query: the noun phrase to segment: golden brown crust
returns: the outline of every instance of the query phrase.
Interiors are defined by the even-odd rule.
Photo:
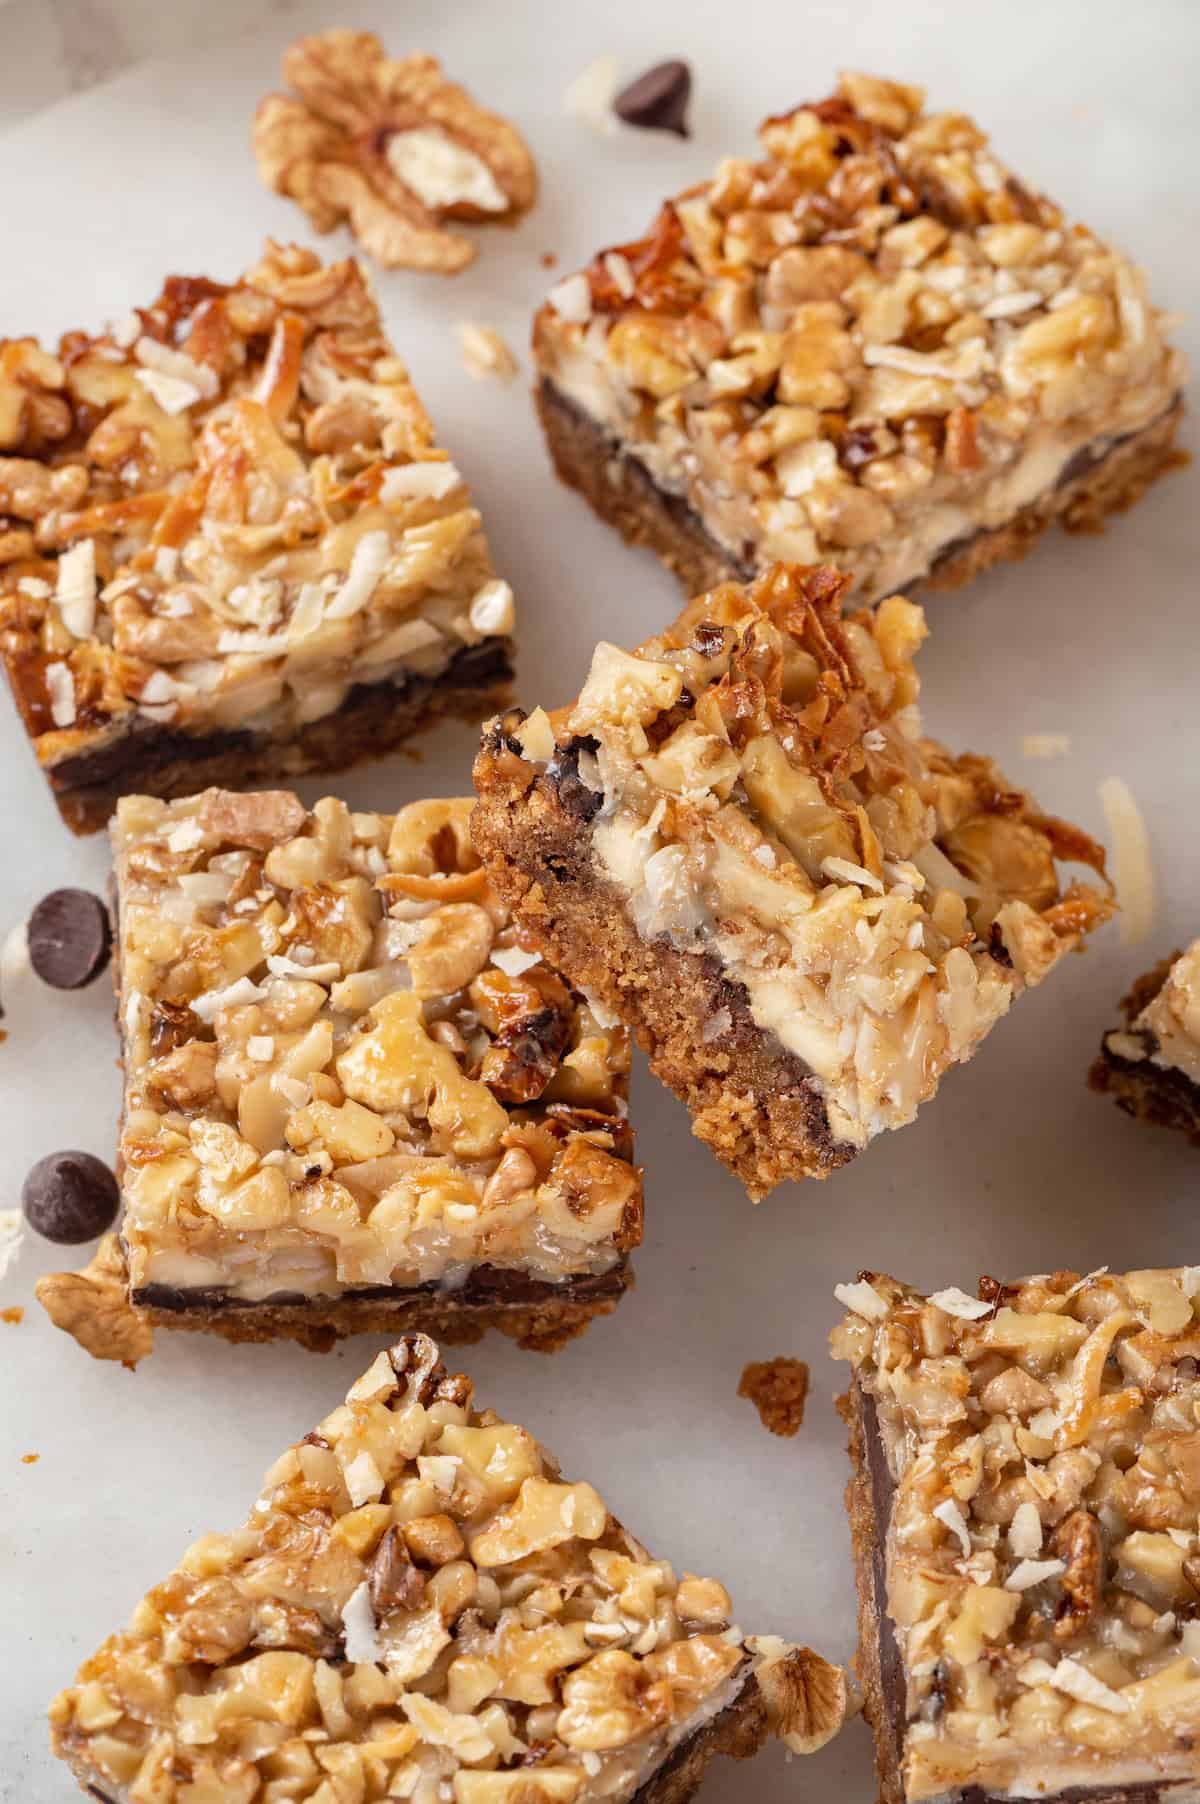
[[[751,572],[709,537],[697,516],[684,503],[658,489],[640,462],[615,448],[603,430],[558,395],[552,384],[544,380],[536,393],[537,408],[556,471],[561,481],[576,489],[603,520],[616,527],[627,543],[648,547],[674,572],[689,595],[728,580],[744,580]],[[996,563],[1023,559],[1041,533],[1056,522],[1073,532],[1101,532],[1109,515],[1128,510],[1155,480],[1191,460],[1174,444],[1184,407],[1180,400],[1164,417],[1117,446],[1082,475],[1047,492],[1002,527],[980,533],[943,553],[925,578],[910,587],[944,592],[959,588]]]
[[[862,1392],[855,1384],[837,1404],[849,1431],[848,1449],[852,1471],[845,1490],[846,1513],[851,1535],[857,1602],[858,1645],[854,1665],[862,1696],[864,1717],[874,1731],[880,1804],[903,1804],[903,1793],[895,1752],[895,1736],[883,1684],[881,1634],[884,1627],[876,1595],[875,1560],[884,1540],[887,1525],[878,1521],[868,1463]]]
[[[303,727],[295,738],[287,740],[245,738],[210,754],[191,757],[183,746],[179,755],[161,764],[132,765],[127,773],[94,783],[65,784],[52,766],[47,770],[62,820],[78,836],[103,829],[122,795],[134,790],[174,800],[209,787],[254,788],[283,777],[290,781],[310,772],[336,773],[389,754],[405,742],[448,718],[475,723],[509,699],[511,675],[505,668],[489,684],[411,684],[405,693],[386,683],[360,700]],[[205,740],[197,739],[198,753]]]
[[[753,1024],[743,987],[723,975],[716,962],[660,939],[649,943],[640,936],[613,884],[597,875],[588,850],[589,835],[544,785],[528,787],[486,743],[474,770],[479,800],[472,818],[472,835],[497,890],[546,946],[550,959],[588,993],[637,1022],[636,1035],[656,1075],[688,1105],[693,1131],[742,1182],[756,1201],[783,1180],[825,1176],[854,1156],[854,1148],[832,1138],[823,1104],[803,1063]],[[731,1025],[717,1039],[697,1045],[697,1023],[727,1009]],[[538,868],[536,881],[513,862],[513,847],[522,846],[522,863]]]
[[[490,1329],[503,1333],[525,1350],[552,1353],[586,1330],[594,1319],[614,1311],[619,1294],[571,1303],[553,1298],[524,1305],[487,1304],[465,1305],[451,1294],[364,1300],[352,1297],[329,1300],[319,1305],[266,1302],[251,1306],[184,1309],[144,1306],[137,1311],[150,1326],[206,1332],[237,1344],[291,1340],[314,1352],[330,1352],[340,1338],[363,1333],[391,1334],[421,1332],[453,1345],[474,1344]],[[622,1274],[622,1288],[632,1287],[632,1274]]]

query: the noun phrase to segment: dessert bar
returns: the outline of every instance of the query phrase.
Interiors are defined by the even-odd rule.
[[[641,1239],[641,1190],[626,1107],[629,1055],[625,1030],[600,1024],[580,997],[521,942],[469,844],[469,800],[418,801],[389,818],[323,799],[310,811],[290,792],[209,792],[188,800],[124,797],[112,825],[118,918],[117,986],[126,1083],[119,1159],[128,1299],[148,1323],[209,1330],[236,1341],[290,1337],[321,1348],[345,1333],[419,1327],[453,1340],[474,1339],[489,1325],[548,1351],[615,1306],[628,1280],[627,1254]]]
[[[1124,508],[1173,463],[1185,366],[1164,340],[1165,318],[1149,304],[1142,275],[1125,257],[1027,187],[996,158],[983,134],[963,113],[926,113],[922,89],[846,73],[832,98],[765,120],[759,160],[726,158],[713,178],[667,202],[646,237],[600,253],[588,268],[557,283],[537,316],[534,339],[541,415],[557,472],[630,541],[648,545],[677,572],[688,594],[778,561],[835,561],[868,602],[919,582],[952,589],[998,559],[1019,556],[1051,521],[1093,529],[1110,510]]]
[[[810,1650],[740,1633],[724,1586],[655,1561],[615,1520],[590,1482],[568,1483],[529,1432],[473,1405],[470,1379],[447,1374],[430,1339],[413,1334],[378,1356],[338,1408],[273,1465],[246,1525],[233,1535],[206,1534],[138,1605],[127,1629],[107,1640],[50,1708],[53,1747],[99,1804],[177,1797],[192,1804],[402,1799],[421,1804],[683,1804],[715,1754],[753,1755],[772,1728],[800,1753],[822,1746],[841,1724],[845,1678]]]
[[[510,676],[513,594],[493,571],[479,516],[386,337],[364,273],[353,260],[323,266],[311,252],[269,244],[261,262],[232,287],[196,277],[169,278],[159,299],[96,337],[67,333],[53,355],[31,339],[0,341],[0,650],[23,722],[67,824],[81,832],[103,825],[122,793],[190,794],[210,784],[244,787],[274,776],[335,769],[388,750],[444,713],[477,720],[505,696]]]
[[[494,881],[534,940],[601,1008],[633,1025],[657,1073],[690,1107],[694,1129],[758,1198],[783,1179],[827,1175],[883,1129],[905,1125],[951,1066],[963,1062],[1023,989],[1040,981],[1111,906],[1095,888],[1060,884],[1055,857],[1103,867],[1102,851],[1081,832],[1044,814],[985,757],[955,756],[922,735],[912,658],[925,632],[921,609],[899,597],[842,619],[844,580],[836,571],[777,566],[745,588],[729,583],[695,599],[669,629],[631,654],[602,643],[577,703],[557,717],[513,711],[484,730],[473,833]]]
[[[1023,1797],[1074,1804],[1165,1804],[1200,1792],[1200,1433],[1197,1429],[1200,1267],[1112,1274],[1060,1272],[1011,1284],[981,1278],[976,1298],[952,1287],[926,1297],[887,1277],[865,1272],[837,1293],[850,1312],[833,1337],[834,1352],[854,1369],[846,1407],[854,1469],[847,1496],[859,1591],[859,1674],[875,1735],[882,1804],[990,1804]]]
[[[1122,1001],[1125,1025],[1106,1034],[1089,1074],[1089,1082],[1095,1090],[1111,1095],[1121,1109],[1141,1120],[1180,1129],[1200,1146],[1200,943],[1199,939],[1141,977]]]

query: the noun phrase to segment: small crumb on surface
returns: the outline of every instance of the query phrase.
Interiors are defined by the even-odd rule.
[[[14,1325],[18,1325],[24,1320],[24,1307],[13,1305],[0,1310],[0,1321]]]
[[[540,259],[541,266],[546,269],[551,269],[557,266],[558,259],[557,254],[551,251],[543,252]]]
[[[603,137],[614,134],[618,128],[618,121],[613,110],[619,83],[619,70],[616,56],[606,52],[589,63],[566,89],[563,96],[564,109]]]
[[[1069,755],[1071,748],[1071,740],[1069,735],[1061,733],[1033,733],[1024,735],[1021,741],[1022,756],[1032,759],[1048,759]]]
[[[507,384],[511,383],[519,372],[519,365],[516,357],[499,332],[489,325],[470,321],[461,321],[456,327],[461,346],[463,365],[469,375],[476,380],[492,380]]]
[[[21,1464],[30,1465],[39,1462],[41,1455],[35,1452],[32,1452],[21,1455]]]
[[[804,1361],[788,1356],[777,1356],[769,1361],[748,1363],[742,1372],[737,1394],[753,1402],[765,1427],[773,1434],[788,1437],[794,1436],[802,1425],[809,1383],[809,1367]]]

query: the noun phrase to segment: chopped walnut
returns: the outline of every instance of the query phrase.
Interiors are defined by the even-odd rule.
[[[450,274],[466,266],[477,254],[470,240],[447,228],[446,222],[511,221],[533,206],[537,182],[534,159],[515,127],[479,105],[459,86],[445,77],[435,57],[417,53],[391,62],[373,33],[334,30],[299,40],[285,55],[282,73],[297,95],[270,95],[260,104],[254,123],[254,151],[264,183],[298,202],[318,231],[327,232],[344,219],[367,251],[385,268],[408,267]]]
[[[733,1705],[749,1704],[735,1751],[752,1753],[767,1717],[796,1752],[821,1745],[837,1725],[840,1675],[809,1651],[728,1628],[729,1598],[716,1581],[676,1576],[616,1524],[590,1484],[563,1485],[551,1460],[525,1431],[475,1407],[469,1380],[446,1375],[432,1341],[411,1335],[377,1359],[337,1409],[272,1465],[246,1525],[231,1536],[205,1535],[135,1609],[128,1628],[108,1638],[50,1707],[53,1748],[96,1793],[156,1800],[168,1784],[193,1801],[285,1796],[302,1801],[404,1797],[421,1804],[581,1804],[586,1797],[629,1799],[671,1767],[674,1755]]]
[[[512,922],[470,847],[468,799],[412,803],[393,816],[354,812],[330,797],[309,811],[288,791],[239,796],[215,790],[177,802],[126,797],[112,827],[119,905],[118,973],[126,1082],[121,1157],[128,1290],[135,1299],[161,1284],[252,1301],[277,1289],[329,1302],[366,1287],[457,1291],[477,1266],[564,1287],[619,1272],[641,1236],[641,1194],[625,1112],[630,1048],[623,1028],[601,1026],[584,1000],[516,941]],[[92,1295],[93,1279],[62,1278],[55,1319],[73,1329],[79,1317],[61,1298]],[[391,1542],[381,1586],[398,1583],[406,1542]]]
[[[809,1368],[805,1362],[788,1356],[778,1356],[766,1362],[751,1362],[744,1368],[738,1387],[738,1395],[754,1402],[764,1427],[774,1435],[793,1437],[802,1426],[810,1379]]]

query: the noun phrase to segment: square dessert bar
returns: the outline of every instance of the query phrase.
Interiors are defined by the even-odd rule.
[[[889,1278],[867,1273],[837,1291],[851,1312],[833,1336],[834,1353],[854,1368],[847,1404],[853,1471],[847,1498],[859,1587],[859,1675],[875,1735],[882,1804],[992,1804],[1020,1797],[1084,1804],[1164,1804],[1200,1796],[1200,1498],[1199,1267],[1114,1274],[1055,1273],[1009,1285],[984,1277],[976,1299],[953,1287],[926,1297]]]
[[[126,1083],[119,1160],[129,1301],[152,1323],[210,1330],[236,1341],[288,1336],[322,1348],[344,1333],[414,1326],[469,1340],[491,1325],[547,1351],[614,1306],[628,1280],[627,1253],[641,1240],[641,1189],[627,1116],[628,1042],[623,1029],[600,1025],[582,999],[521,943],[469,844],[469,800],[427,800],[388,815],[354,813],[332,798],[307,811],[294,794],[209,792],[186,800],[124,797],[112,825],[119,918],[117,980]]]
[[[1055,856],[1103,867],[1103,852],[1081,832],[1043,814],[984,757],[953,755],[922,735],[912,657],[925,632],[921,609],[899,597],[842,620],[843,579],[833,570],[778,567],[747,588],[727,584],[693,601],[667,631],[631,653],[601,644],[578,702],[556,718],[513,712],[487,728],[475,775],[481,798],[472,829],[492,878],[536,943],[601,1007],[635,1027],[657,1073],[690,1107],[694,1129],[758,1198],[783,1179],[822,1176],[849,1160],[879,1131],[909,1123],[947,1069],[967,1059],[1017,995],[1036,982],[1108,912],[1109,902],[1091,887],[1060,888]]]
[[[1091,529],[1181,459],[1173,449],[1185,371],[1132,263],[1012,176],[964,114],[925,112],[922,89],[846,73],[832,98],[765,121],[761,159],[727,158],[712,179],[667,202],[646,238],[605,252],[553,289],[534,326],[541,415],[557,471],[630,541],[650,545],[693,592],[776,561],[834,561],[851,576],[854,594],[871,602],[916,582],[952,589],[998,559],[1019,556],[1050,521]]]
[[[1088,1075],[1093,1089],[1111,1095],[1121,1109],[1141,1120],[1183,1130],[1195,1145],[1200,1145],[1200,943],[1197,939],[1183,952],[1177,952],[1139,979],[1121,1003],[1126,1025],[1105,1034],[1100,1052]]]
[[[683,1804],[715,1754],[753,1755],[772,1728],[798,1753],[822,1746],[841,1724],[845,1677],[809,1650],[740,1634],[724,1586],[653,1559],[615,1520],[590,1482],[564,1483],[554,1461],[527,1431],[473,1405],[470,1379],[447,1374],[430,1339],[413,1334],[378,1357],[339,1407],[273,1465],[246,1525],[233,1535],[204,1535],[50,1707],[53,1748],[100,1804],[293,1804],[369,1804],[385,1798],[432,1804]]]
[[[70,332],[52,355],[31,339],[0,341],[0,647],[21,716],[65,820],[76,832],[98,828],[124,793],[189,794],[215,783],[245,788],[268,777],[335,769],[388,750],[444,713],[478,720],[508,692],[514,598],[492,569],[479,515],[387,339],[363,270],[352,260],[323,267],[312,252],[269,244],[261,262],[232,287],[194,277],[169,278],[158,301],[96,337]]]

